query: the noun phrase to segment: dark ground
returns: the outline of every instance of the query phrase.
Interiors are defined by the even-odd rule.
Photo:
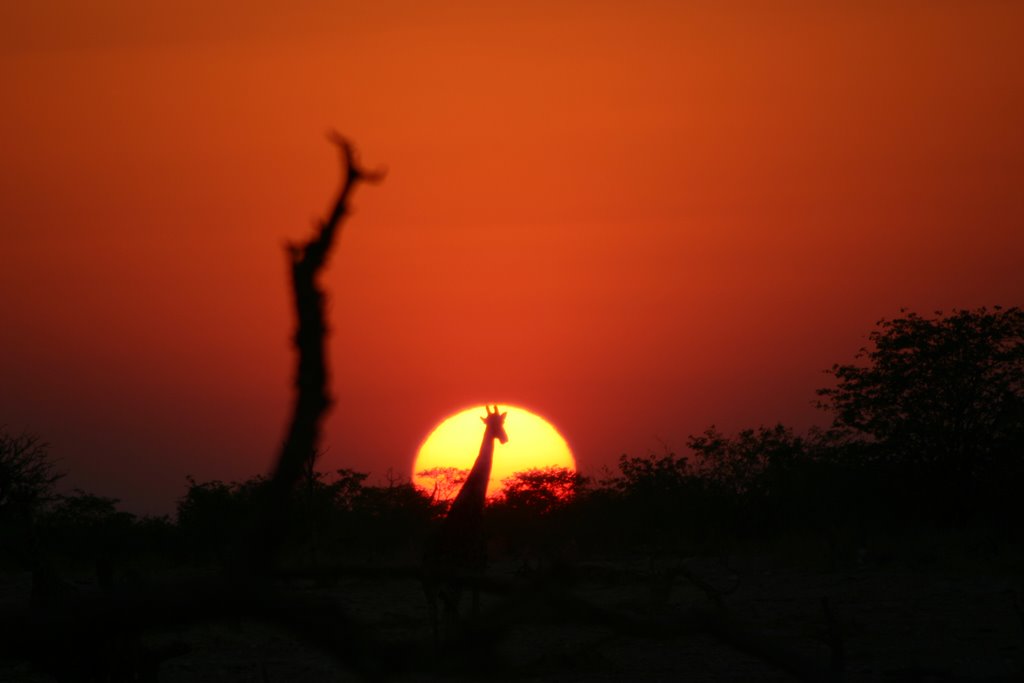
[[[736,620],[827,667],[831,651],[821,599],[827,596],[843,639],[847,660],[842,681],[995,681],[1024,680],[1024,626],[1019,605],[1021,577],[1009,571],[937,561],[918,567],[854,560],[848,568],[829,571],[803,569],[751,554],[729,559],[689,559],[684,566],[713,584],[737,586],[724,600],[726,610]],[[791,675],[702,633],[660,637],[624,635],[602,625],[535,623],[513,627],[505,633],[479,675],[447,671],[433,660],[425,599],[416,581],[343,579],[329,589],[296,582],[293,589],[308,596],[334,597],[349,605],[349,613],[385,643],[393,643],[420,673],[396,676],[408,681],[487,677],[531,681],[681,681],[795,680]],[[159,680],[169,683],[190,681],[224,683],[295,681],[344,681],[361,679],[331,657],[272,625],[250,621],[214,623],[144,637],[147,642],[184,641],[191,651],[162,663]],[[580,564],[575,595],[603,608],[670,623],[690,605],[708,603],[703,593],[682,577],[669,584],[644,580],[665,563],[642,561],[612,560]],[[0,575],[0,601],[27,602],[32,578],[23,573]],[[52,681],[26,661],[0,660],[0,681]],[[516,564],[496,563],[489,574],[497,578],[514,578]],[[85,574],[73,582],[84,592],[97,590],[93,579]],[[496,599],[484,600],[484,613]]]

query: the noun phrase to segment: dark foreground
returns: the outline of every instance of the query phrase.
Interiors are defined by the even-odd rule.
[[[381,644],[383,677],[390,680],[491,679],[538,681],[669,681],[796,680],[799,676],[700,627],[692,614],[723,614],[738,627],[838,681],[1020,681],[1024,670],[1024,621],[1020,606],[1021,577],[1012,571],[932,562],[918,568],[867,561],[828,571],[801,569],[756,555],[727,559],[693,558],[676,563],[653,559],[585,562],[572,568],[572,589],[562,587],[554,600],[484,596],[480,613],[504,626],[478,641],[460,642],[459,648],[476,648],[478,657],[434,652],[424,597],[415,579],[341,578],[332,584],[290,580],[282,586],[295,597],[346,604],[348,614]],[[183,652],[161,662],[157,680],[210,682],[345,681],[366,678],[308,641],[272,624],[244,618],[225,620],[143,634],[144,647],[173,647]],[[14,654],[0,660],[0,681],[52,681],[44,663],[27,661]],[[21,573],[0,576],[0,597],[5,605],[28,604],[32,576]],[[534,584],[515,563],[497,563],[489,576],[528,591],[532,584],[551,591],[552,583]],[[68,582],[85,596],[98,591],[93,577],[84,574]],[[559,615],[562,597],[596,609],[592,618],[572,608]],[[59,659],[64,645],[55,641],[47,646]],[[684,570],[669,579],[671,565]],[[710,600],[720,592],[721,607]],[[635,623],[654,627],[634,630]]]

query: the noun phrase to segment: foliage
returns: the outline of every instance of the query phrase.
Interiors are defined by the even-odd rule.
[[[59,553],[64,559],[91,562],[100,557],[109,558],[117,553],[137,548],[139,532],[135,515],[117,510],[118,499],[99,496],[75,488],[72,493],[58,496],[40,517],[38,521],[38,533],[48,547],[59,549]]]
[[[621,492],[627,492],[635,496],[646,497],[651,496],[655,498],[666,494],[670,495],[685,485],[690,476],[689,465],[685,458],[678,457],[673,453],[667,452],[660,455],[650,454],[645,457],[621,455],[618,464],[621,476],[606,480],[605,484]]]
[[[418,472],[417,476],[431,481],[431,499],[438,502],[452,501],[469,475],[470,469],[451,467],[435,467]]]
[[[957,479],[992,478],[1009,466],[1018,468],[1024,436],[1024,313],[1019,308],[956,310],[929,318],[911,312],[893,320],[881,320],[869,337],[870,344],[856,355],[864,364],[835,364],[831,370],[836,386],[819,390],[820,405],[833,413],[835,427],[859,435],[873,447],[863,449],[871,458],[928,467]]]
[[[686,457],[667,451],[660,454],[650,453],[645,456],[620,456],[617,473],[605,477],[579,500],[573,515],[585,546],[626,549],[633,548],[651,549],[676,547],[686,542],[703,516],[698,511],[706,500],[703,484],[694,474]]]
[[[339,469],[333,482],[326,485],[326,489],[333,504],[344,510],[353,510],[357,505],[359,498],[363,491],[365,481],[368,477],[368,473],[362,473],[349,469]]]
[[[342,558],[353,553],[388,551],[403,546],[424,533],[435,513],[430,498],[409,482],[390,476],[384,486],[367,485],[368,474],[342,468],[331,474],[315,472],[292,491],[287,516],[282,523],[287,532],[286,551],[295,556],[316,560],[331,556]],[[178,502],[177,525],[193,560],[203,562],[226,559],[226,555],[248,532],[252,517],[268,486],[267,478],[257,476],[243,482],[225,482],[217,480],[200,483],[189,477],[186,493]]]
[[[353,537],[359,549],[377,554],[395,551],[404,553],[412,551],[419,540],[426,534],[435,512],[431,499],[411,482],[390,478],[385,486],[364,486],[350,515],[351,525],[357,532]]]
[[[104,497],[88,493],[80,489],[75,489],[72,493],[58,496],[55,504],[48,512],[46,516],[48,521],[55,524],[74,524],[80,527],[91,526],[99,526],[115,518],[131,520],[134,516],[129,513],[119,512],[115,507],[120,501],[114,498]]]
[[[9,510],[17,510],[25,514],[31,514],[53,499],[55,484],[65,475],[56,470],[56,466],[49,455],[48,445],[37,436],[26,433],[15,435],[0,429],[0,515]]]
[[[587,479],[576,471],[565,468],[553,467],[535,468],[518,472],[503,480],[503,488],[499,497],[500,503],[514,510],[518,510],[528,514],[541,515],[549,514],[558,508],[569,504],[587,484]]]
[[[807,455],[804,439],[794,434],[791,428],[778,424],[774,426],[740,430],[735,438],[728,438],[712,426],[699,435],[690,437],[688,447],[694,453],[697,471],[701,478],[718,486],[732,495],[754,494],[769,495],[773,489],[797,463]]]
[[[177,525],[194,559],[205,560],[216,558],[223,560],[246,531],[246,526],[256,508],[256,497],[266,486],[267,479],[259,475],[244,482],[227,483],[217,480],[199,483],[188,475],[188,487],[184,496],[177,502]]]

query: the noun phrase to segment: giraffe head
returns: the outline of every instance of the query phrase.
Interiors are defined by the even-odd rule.
[[[490,438],[496,438],[503,444],[507,443],[508,439],[504,426],[504,421],[507,413],[499,413],[497,405],[495,405],[493,412],[486,405],[487,416],[479,418],[485,423],[487,428],[486,433]]]

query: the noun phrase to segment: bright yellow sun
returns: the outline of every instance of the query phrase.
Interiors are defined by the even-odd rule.
[[[536,468],[557,467],[575,471],[575,461],[567,442],[547,420],[523,408],[498,404],[499,412],[507,412],[504,426],[509,440],[505,445],[495,440],[491,477],[488,488],[488,497],[497,494],[503,486],[502,481],[517,472]],[[431,494],[436,491],[439,498],[452,498],[459,488],[434,476],[420,476],[422,472],[452,467],[469,472],[477,456],[486,430],[480,418],[486,415],[484,405],[461,411],[447,418],[432,430],[420,447],[413,468],[413,482]]]

